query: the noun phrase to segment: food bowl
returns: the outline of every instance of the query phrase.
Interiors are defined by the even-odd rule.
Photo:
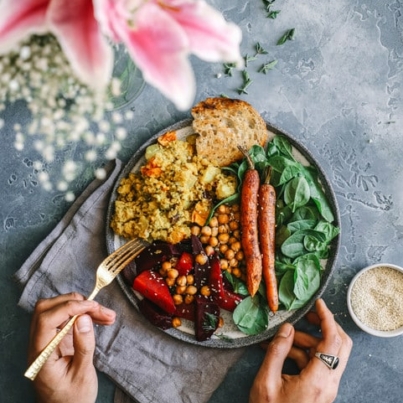
[[[357,273],[351,282],[348,289],[347,298],[348,309],[351,316],[357,326],[367,333],[379,337],[394,337],[403,334],[403,268],[390,263],[381,263],[366,267]]]

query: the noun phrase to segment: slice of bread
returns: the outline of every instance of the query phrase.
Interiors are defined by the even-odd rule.
[[[238,145],[248,149],[252,146],[257,144],[264,146],[268,139],[268,133],[265,121],[255,109],[248,103],[244,101],[236,99],[223,98],[209,98],[199,103],[193,107],[191,111],[193,118],[193,129],[198,135],[196,142],[196,148],[198,156],[203,156],[216,163],[220,166],[226,166],[244,157],[239,150]]]

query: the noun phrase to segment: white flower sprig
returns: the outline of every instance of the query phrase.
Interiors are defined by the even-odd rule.
[[[90,162],[96,161],[99,155],[99,150],[106,150],[105,157],[109,159],[115,159],[120,149],[120,142],[126,138],[127,134],[123,124],[125,120],[133,118],[133,112],[129,111],[124,114],[118,111],[110,111],[114,108],[110,96],[118,96],[120,92],[120,81],[116,78],[112,79],[109,94],[96,92],[79,81],[54,36],[32,36],[17,48],[6,55],[0,57],[0,110],[4,110],[7,104],[22,100],[26,102],[27,107],[33,117],[26,126],[19,124],[14,125],[16,150],[23,150],[28,135],[33,138],[35,148],[41,155],[44,163],[53,162],[56,151],[63,149],[71,144],[80,142],[86,146],[85,159]],[[64,179],[56,185],[61,192],[67,190],[70,182],[74,180],[79,172],[79,166],[72,161],[66,161],[62,173]],[[48,174],[42,170],[39,180],[45,189],[52,189],[53,185]],[[36,160],[35,166],[39,171],[44,164]],[[4,125],[4,121],[0,120],[0,127]]]

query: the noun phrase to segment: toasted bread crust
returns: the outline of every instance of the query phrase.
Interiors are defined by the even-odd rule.
[[[199,135],[196,141],[196,148],[198,156],[204,156],[221,166],[225,166],[242,158],[242,154],[238,148],[238,144],[247,149],[257,144],[264,146],[268,138],[268,133],[265,121],[255,109],[248,103],[242,100],[225,98],[208,98],[193,107],[191,111],[193,118],[193,129]]]

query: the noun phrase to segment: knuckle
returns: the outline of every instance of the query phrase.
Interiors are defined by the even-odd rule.
[[[39,299],[36,303],[34,309],[36,313],[42,312],[43,311],[46,304],[46,299]]]
[[[74,300],[83,300],[84,298],[80,293],[76,292],[72,292],[68,294],[69,297]]]

